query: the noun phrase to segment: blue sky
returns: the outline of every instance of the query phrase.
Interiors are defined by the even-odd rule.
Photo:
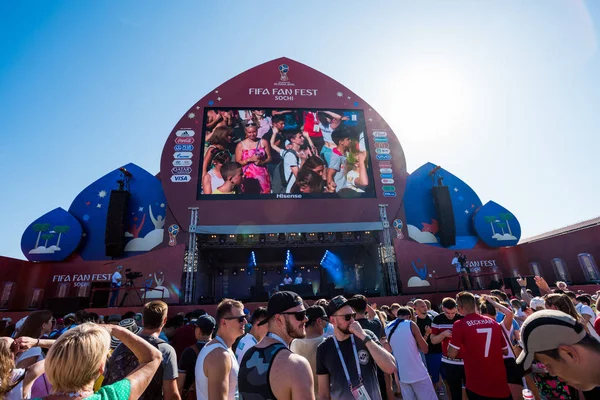
[[[54,207],[68,208],[73,198],[88,184],[118,166],[133,162],[153,173],[158,172],[161,151],[168,134],[188,107],[222,82],[247,69],[274,58],[286,56],[309,65],[334,78],[368,101],[389,123],[402,143],[410,172],[429,160],[440,165],[472,185],[484,203],[492,199],[511,210],[521,221],[523,238],[599,215],[600,186],[597,181],[600,122],[600,61],[598,50],[600,2],[575,0],[462,2],[424,1],[353,2],[343,1],[262,2],[222,1],[137,2],[129,1],[24,1],[0,1],[0,181],[3,222],[12,228],[0,230],[0,255],[21,258],[20,236],[29,223]]]

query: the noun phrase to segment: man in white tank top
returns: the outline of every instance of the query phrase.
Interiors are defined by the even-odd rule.
[[[198,355],[195,370],[197,400],[220,399],[233,400],[237,398],[237,386],[239,366],[231,347],[235,340],[244,333],[244,327],[247,322],[243,304],[237,300],[225,299],[217,306],[216,319],[218,330],[214,339],[207,343]]]
[[[396,359],[398,376],[400,381],[400,387],[403,400],[437,400],[437,396],[432,381],[428,374],[427,369],[423,363],[419,350],[426,354],[428,350],[427,342],[423,338],[417,325],[411,319],[410,311],[405,307],[400,307],[397,313],[397,319],[386,327],[385,331],[392,353]]]

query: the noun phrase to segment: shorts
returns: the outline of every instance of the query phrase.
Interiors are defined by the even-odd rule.
[[[425,354],[426,362],[426,366],[429,374],[434,385],[439,381],[440,372],[442,361],[442,352],[437,354]]]
[[[510,384],[523,385],[523,378],[520,374],[519,370],[520,370],[517,366],[515,358],[505,358],[504,363],[506,370],[507,382]]]

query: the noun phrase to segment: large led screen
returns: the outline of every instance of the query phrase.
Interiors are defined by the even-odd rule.
[[[316,198],[356,198],[375,197],[374,184],[363,112],[359,110],[208,108],[205,111],[201,145],[202,153],[198,192],[198,199],[293,199]],[[181,143],[180,152],[191,151],[190,144]]]

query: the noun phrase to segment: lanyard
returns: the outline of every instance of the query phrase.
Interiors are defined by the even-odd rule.
[[[285,348],[289,348],[288,344],[279,336],[273,333],[269,332],[268,331],[267,336],[270,337],[275,340],[280,342],[281,343],[287,347]]]
[[[336,337],[333,336],[334,341],[344,372],[349,386],[352,391],[352,385],[348,370],[342,354]],[[351,335],[351,339],[353,350],[359,381],[359,386],[362,382],[362,376],[360,367],[359,360],[355,344],[354,335]]]

